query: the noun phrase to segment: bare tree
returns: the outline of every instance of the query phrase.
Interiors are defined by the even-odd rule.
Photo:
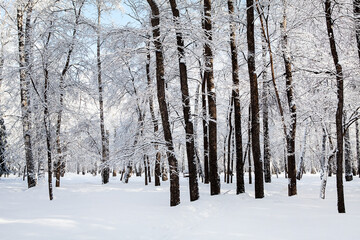
[[[337,185],[337,197],[338,213],[345,213],[344,193],[343,186],[343,138],[344,134],[343,129],[343,119],[344,97],[344,87],[343,72],[341,64],[340,64],[336,46],[336,43],[333,28],[334,21],[332,18],[332,13],[331,0],[325,0],[325,12],[327,31],[329,39],[330,49],[336,71],[337,89],[337,99],[338,99],[336,115],[336,123],[337,145],[336,159],[337,167],[336,175]]]
[[[105,125],[104,114],[103,91],[102,73],[101,50],[101,14],[102,10],[101,7],[102,1],[100,0],[96,0],[97,10],[97,64],[97,75],[98,83],[99,103],[100,125],[102,153],[102,160],[101,158],[102,164],[101,171],[102,179],[102,183],[104,184],[108,183],[110,170],[107,161],[107,153]]]
[[[30,74],[29,70],[30,64],[30,47],[31,41],[30,37],[31,27],[31,16],[33,8],[33,1],[29,0],[25,6],[21,1],[17,1],[17,19],[18,41],[19,61],[20,83],[21,105],[23,133],[27,174],[28,189],[29,188],[36,186],[36,180],[35,165],[33,157],[31,138],[31,132],[32,128],[31,119],[31,99],[29,91],[30,87]],[[25,22],[25,28],[24,25],[24,12],[26,15]]]
[[[258,85],[257,80],[255,61],[255,49],[254,26],[254,0],[247,0],[247,34],[248,56],[248,67],[250,82],[251,108],[251,130],[252,150],[254,163],[255,175],[255,198],[263,198],[264,196],[263,164],[261,158],[260,141],[259,136],[260,132],[259,115]]]
[[[155,170],[155,186],[160,186],[161,166],[160,164],[161,160],[161,154],[159,150],[158,144],[154,144],[154,147],[156,151]],[[156,137],[157,137],[159,130],[159,124],[155,114],[154,107],[153,96],[149,94],[149,106],[151,117],[152,122],[154,127],[154,133]],[[147,44],[147,51],[146,72],[148,89],[150,90],[152,83],[150,69],[151,54],[150,51],[150,39]]]
[[[55,171],[56,175],[56,187],[60,187],[60,181],[61,173],[64,169],[65,164],[63,160],[63,156],[61,140],[61,134],[62,118],[64,101],[65,87],[65,78],[68,71],[70,67],[70,63],[72,55],[74,50],[75,44],[75,39],[77,34],[82,8],[85,5],[83,0],[79,1],[79,5],[78,9],[75,1],[72,1],[75,19],[74,27],[72,33],[72,37],[66,56],[66,60],[61,72],[59,84],[60,93],[59,102],[59,109],[57,117],[56,128],[56,142],[57,156],[57,160],[54,164]]]
[[[212,7],[211,0],[204,0],[204,27],[206,39],[204,46],[205,67],[204,76],[207,85],[208,101],[209,122],[208,126],[209,134],[209,170],[210,189],[211,195],[216,195],[220,194],[220,179],[218,171],[217,156],[217,121],[216,98],[215,87],[214,83],[213,60],[213,53],[211,48],[212,36],[212,30],[211,7]]]
[[[44,91],[43,95],[44,103],[43,102],[44,110],[44,114],[43,119],[46,136],[47,157],[48,161],[48,181],[49,199],[53,201],[53,197],[52,170],[52,159],[51,136],[50,126],[49,122],[50,118],[48,103],[49,80],[49,67],[48,52],[48,48],[52,34],[52,28],[53,22],[51,19],[50,25],[50,29],[48,33],[46,41],[44,47],[43,68],[44,76]]]
[[[235,130],[235,138],[236,160],[236,168],[237,190],[237,194],[243,193],[245,192],[244,177],[244,163],[242,160],[243,155],[242,144],[241,119],[240,97],[239,92],[239,69],[237,48],[236,41],[236,25],[234,19],[234,0],[228,0],[228,9],[230,17],[230,41],[232,64],[232,71],[233,85],[232,96],[234,103],[234,108]]]
[[[193,123],[191,117],[190,99],[188,83],[187,70],[184,47],[184,42],[180,28],[181,26],[179,21],[180,16],[179,11],[177,7],[176,0],[169,0],[171,7],[173,15],[173,19],[175,23],[176,27],[176,35],[177,43],[178,57],[180,76],[180,80],[182,96],[182,100],[184,119],[185,124],[186,142],[186,147],[188,163],[189,173],[190,200],[193,201],[197,200],[199,197],[199,193],[197,175],[196,157],[194,137],[194,130]]]
[[[178,168],[177,164],[178,164],[177,160],[174,154],[174,149],[171,131],[169,121],[169,116],[167,104],[165,96],[165,84],[164,61],[162,49],[162,44],[160,38],[160,12],[157,3],[153,0],[147,0],[152,12],[151,22],[152,26],[153,38],[156,54],[156,68],[157,90],[157,94],[158,100],[161,116],[165,142],[166,140],[168,163],[169,161],[170,177],[170,206],[175,206],[180,204],[179,174]]]

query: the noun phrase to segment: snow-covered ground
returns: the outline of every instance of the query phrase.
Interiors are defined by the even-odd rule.
[[[123,184],[118,177],[112,178],[109,184],[103,186],[99,176],[67,174],[62,180],[62,187],[54,190],[54,201],[49,201],[46,182],[40,183],[38,187],[28,190],[21,178],[0,178],[0,240],[15,239],[49,239],[53,240],[82,239],[193,239],[274,239],[278,240],[341,239],[358,239],[358,227],[360,223],[360,179],[356,176],[352,182],[344,182],[345,188],[346,214],[337,214],[335,177],[329,178],[325,201],[319,198],[320,179],[318,175],[306,175],[298,184],[298,195],[291,198],[287,197],[287,180],[282,176],[272,178],[273,182],[265,185],[266,193],[264,199],[254,200],[254,186],[247,184],[245,194],[235,195],[235,184],[222,184],[222,194],[218,196],[209,196],[209,185],[200,184],[201,199],[190,204],[187,183],[187,179],[181,178],[181,204],[176,207],[169,207],[169,182],[162,182],[162,187],[155,187],[152,182],[149,186],[144,186],[143,178],[131,177],[129,184]]]

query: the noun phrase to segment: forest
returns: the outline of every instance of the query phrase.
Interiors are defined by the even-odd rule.
[[[80,182],[92,175],[104,189],[109,184],[128,189],[142,185],[167,186],[169,206],[181,206],[184,200],[182,182],[186,184],[186,197],[192,202],[201,202],[203,197],[226,194],[229,190],[238,196],[251,193],[252,198],[266,200],[268,187],[281,178],[284,186],[280,191],[290,197],[299,195],[298,190],[312,175],[317,176],[317,198],[325,199],[327,184],[333,186],[338,213],[345,213],[346,184],[359,184],[360,171],[360,142],[359,137],[360,97],[360,0],[354,0],[242,0],[121,0],[0,0],[0,182],[5,186],[23,182],[28,190],[46,185],[47,199],[55,202],[70,175]]]

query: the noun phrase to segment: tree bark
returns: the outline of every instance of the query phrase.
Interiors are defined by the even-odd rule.
[[[263,141],[264,163],[264,178],[266,183],[270,183],[271,181],[271,160],[270,147],[269,124],[269,106],[268,102],[269,90],[270,88],[269,83],[267,79],[267,65],[266,56],[267,50],[266,37],[262,31],[261,37],[262,35],[262,49],[263,69],[264,67],[262,74],[263,83],[262,100],[263,122]]]
[[[220,179],[218,171],[217,156],[217,120],[216,97],[214,80],[213,65],[213,53],[211,48],[212,36],[212,30],[211,9],[212,7],[211,0],[204,0],[204,27],[206,39],[204,46],[205,67],[204,76],[207,84],[208,98],[209,125],[209,170],[210,189],[211,195],[216,195],[220,194]]]
[[[288,187],[288,195],[292,196],[297,194],[296,177],[296,167],[295,148],[296,126],[296,105],[294,99],[292,80],[292,72],[290,51],[288,42],[287,29],[287,0],[282,0],[283,4],[283,20],[281,24],[282,52],[285,66],[286,88],[287,97],[290,114],[290,120],[289,131],[287,134],[287,148],[288,170],[288,176],[289,180]]]
[[[344,134],[345,150],[344,154],[345,160],[345,180],[347,181],[351,181],[353,180],[352,163],[353,162],[352,157],[351,146],[350,139],[349,128],[346,129]],[[344,123],[346,120],[346,111],[344,114]]]
[[[170,206],[175,206],[180,204],[179,174],[178,168],[177,164],[178,164],[177,160],[174,154],[174,149],[168,114],[168,109],[166,100],[165,95],[165,81],[164,64],[164,60],[162,50],[162,44],[160,38],[160,15],[159,9],[157,3],[153,0],[147,0],[152,12],[151,22],[152,26],[153,38],[154,44],[156,51],[156,68],[157,90],[157,94],[158,100],[161,116],[165,142],[166,140],[168,163],[169,161],[170,181]]]
[[[101,170],[102,182],[103,184],[107,184],[109,181],[109,176],[110,170],[107,161],[106,140],[105,125],[104,114],[103,91],[102,74],[101,51],[101,1],[97,0],[96,5],[97,3],[97,60],[97,73],[98,85],[99,103],[100,125],[101,140],[102,150],[102,160],[101,158],[102,164]]]
[[[36,180],[35,165],[33,157],[31,138],[31,133],[32,129],[31,122],[31,99],[29,91],[30,87],[29,64],[29,54],[31,23],[31,17],[33,2],[29,0],[25,9],[18,1],[17,6],[17,20],[18,40],[19,62],[20,84],[21,106],[23,133],[25,152],[26,167],[27,171],[27,176],[28,188],[36,186]],[[24,30],[23,22],[24,10],[26,14],[26,25]]]
[[[260,132],[259,117],[259,111],[258,88],[257,77],[256,73],[255,60],[255,49],[254,26],[254,0],[247,0],[247,34],[248,56],[248,66],[250,82],[251,108],[251,119],[252,117],[251,126],[252,152],[253,154],[255,174],[255,198],[264,198],[264,190],[263,167],[263,163],[261,158],[260,141],[259,136]]]
[[[77,32],[77,28],[79,24],[82,8],[84,4],[84,1],[81,1],[78,11],[76,8],[75,2],[73,2],[74,11],[75,17],[75,23],[72,34],[72,39],[69,48],[67,52],[66,59],[64,66],[61,72],[59,84],[60,95],[59,98],[59,108],[57,117],[56,128],[56,140],[57,160],[54,165],[55,170],[56,174],[56,187],[60,187],[60,177],[65,169],[65,164],[63,160],[63,155],[62,151],[61,138],[62,115],[63,111],[64,99],[65,84],[64,80],[67,73],[70,67],[70,63],[75,44],[75,40]]]
[[[0,177],[4,174],[5,174],[9,171],[7,171],[5,154],[6,142],[6,133],[5,122],[3,116],[1,101],[1,95],[0,98]],[[1,42],[0,59],[0,92],[1,90],[3,78],[4,56],[3,46]]]
[[[234,108],[235,130],[235,139],[236,161],[236,166],[237,194],[243,193],[245,192],[244,175],[244,163],[242,160],[243,155],[242,142],[241,119],[241,111],[239,89],[239,69],[237,48],[236,41],[236,25],[234,19],[234,0],[228,0],[228,9],[230,17],[230,42],[232,65],[232,73],[233,85],[232,96],[234,103]]]
[[[47,157],[48,163],[48,185],[49,199],[53,201],[53,194],[52,173],[53,175],[52,168],[52,159],[51,138],[51,134],[49,121],[50,117],[48,103],[49,78],[49,71],[48,50],[49,52],[48,47],[52,34],[52,27],[53,23],[51,20],[50,25],[50,30],[48,34],[44,48],[44,61],[43,65],[44,77],[44,91],[43,96],[44,102],[43,104],[44,108],[43,112],[44,114],[43,119],[46,136]]]
[[[344,191],[343,188],[343,134],[343,116],[344,94],[344,88],[343,73],[341,63],[340,65],[336,47],[336,43],[334,34],[333,29],[333,22],[332,15],[331,0],[325,0],[325,12],[327,31],[329,39],[330,48],[332,56],[336,71],[337,89],[337,95],[338,103],[337,101],[336,122],[337,148],[336,157],[337,169],[336,173],[337,187],[337,197],[338,213],[345,213]]]
[[[204,182],[205,184],[209,184],[210,180],[209,179],[209,140],[208,129],[208,125],[207,118],[208,120],[207,107],[207,99],[206,80],[203,76],[201,90],[202,88],[202,116],[203,136],[203,147],[204,153],[203,151],[204,159]]]
[[[296,175],[296,178],[300,181],[305,170],[305,156],[306,148],[307,130],[309,125],[308,121],[304,130],[303,141],[300,156],[300,158]]]
[[[230,171],[231,153],[232,134],[233,130],[232,121],[232,116],[234,100],[233,93],[230,102],[228,118],[228,125],[229,131],[227,139],[227,169],[226,173],[227,177],[226,179],[226,183],[229,183],[230,181]],[[225,163],[224,165],[224,173],[225,171]],[[224,147],[224,151],[226,149],[225,145]],[[225,159],[225,153],[224,155],[224,161]]]
[[[180,20],[180,16],[179,11],[177,7],[176,0],[169,0],[171,7],[173,15],[173,20],[175,24],[177,44],[178,56],[179,67],[180,77],[180,81],[182,96],[183,113],[184,117],[186,138],[186,147],[188,163],[189,177],[190,201],[196,201],[199,197],[198,181],[197,176],[196,156],[195,151],[194,132],[194,128],[191,116],[190,99],[188,84],[187,69],[186,61],[185,59],[184,42],[180,28],[181,27]]]
[[[159,149],[157,144],[153,144],[156,151],[155,170],[155,177],[154,175],[155,181],[155,186],[160,186],[161,166],[161,154],[158,149]],[[153,94],[149,95],[149,106],[151,117],[154,127],[154,133],[157,138],[159,128],[158,121],[155,114],[154,107],[153,96],[151,95]],[[147,53],[146,70],[148,89],[150,90],[152,83],[150,69],[151,54],[150,53],[150,39],[147,44]]]

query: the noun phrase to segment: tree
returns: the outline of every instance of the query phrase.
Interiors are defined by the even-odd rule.
[[[337,146],[336,159],[337,169],[336,173],[337,187],[337,197],[338,213],[345,213],[344,193],[343,188],[343,134],[343,119],[344,97],[344,87],[343,72],[341,64],[340,64],[336,46],[336,43],[333,29],[334,21],[332,18],[332,13],[331,0],[325,0],[324,4],[325,6],[325,16],[326,20],[327,32],[329,39],[330,49],[334,64],[336,72],[337,90],[337,98],[336,125]]]
[[[295,148],[296,126],[296,106],[294,97],[292,80],[293,78],[292,73],[290,49],[289,48],[287,32],[287,0],[282,0],[283,6],[283,20],[281,25],[282,45],[282,50],[285,67],[286,89],[289,111],[290,109],[290,117],[291,121],[289,127],[289,131],[286,136],[287,144],[288,173],[288,177],[290,180],[288,186],[288,196],[297,195],[296,178],[296,169]]]
[[[270,86],[269,82],[267,78],[267,62],[266,58],[267,52],[267,44],[265,32],[261,32],[262,45],[262,49],[263,69],[264,67],[262,74],[263,83],[262,94],[262,101],[263,123],[263,138],[264,138],[263,142],[264,164],[264,178],[266,183],[270,183],[271,181],[271,167],[270,169],[271,163],[270,145],[269,126],[269,102],[268,104],[269,98],[268,100]],[[265,20],[267,23],[267,18]]]
[[[80,18],[85,1],[80,1],[78,7],[76,1],[72,0],[74,15],[75,17],[75,21],[72,32],[72,37],[66,56],[66,60],[61,72],[59,83],[59,110],[57,115],[56,130],[56,142],[57,156],[57,160],[54,165],[56,176],[56,187],[60,187],[60,181],[61,171],[64,170],[65,164],[63,160],[63,151],[61,141],[61,132],[62,120],[64,100],[65,88],[65,78],[68,71],[70,67],[70,63],[71,59],[74,49],[76,36],[80,22]]]
[[[164,137],[166,143],[167,149],[167,155],[169,164],[170,178],[170,206],[175,206],[180,204],[179,174],[177,164],[177,160],[174,151],[172,136],[169,121],[168,109],[166,100],[165,95],[165,80],[164,63],[164,59],[162,49],[162,44],[160,38],[160,12],[157,3],[153,0],[147,0],[152,12],[151,22],[152,26],[153,42],[155,47],[156,55],[156,68],[157,90],[157,94],[160,111],[161,115]]]
[[[255,49],[254,26],[254,0],[247,0],[246,4],[247,8],[247,34],[248,56],[248,67],[250,83],[251,107],[251,130],[252,150],[254,163],[255,175],[255,198],[263,198],[264,196],[263,169],[261,155],[259,133],[260,135],[259,114],[258,85],[257,80],[255,61]]]
[[[161,154],[159,150],[158,144],[154,144],[154,147],[156,151],[155,170],[155,186],[160,186],[161,166],[160,164],[161,160]],[[149,108],[153,125],[154,131],[154,135],[157,136],[159,131],[159,125],[158,120],[156,117],[154,109],[154,104],[153,97],[150,93],[149,97]],[[147,84],[148,90],[149,92],[152,84],[150,69],[151,54],[150,51],[150,38],[147,44],[147,50],[146,48],[147,53],[146,70]]]
[[[35,187],[36,185],[36,181],[35,164],[33,156],[32,147],[31,132],[32,128],[31,121],[31,97],[29,93],[30,83],[30,73],[29,69],[30,65],[30,45],[31,41],[30,37],[31,29],[31,16],[34,2],[31,0],[29,0],[25,6],[21,1],[17,1],[17,19],[18,40],[19,62],[20,86],[22,122],[23,128],[23,134],[25,150],[25,158],[26,162],[27,176],[28,188]],[[25,21],[25,28],[24,25],[24,13],[26,14]]]
[[[183,113],[184,117],[186,138],[186,147],[188,163],[189,173],[190,200],[193,201],[197,200],[199,197],[199,193],[197,175],[196,158],[194,136],[194,130],[193,123],[191,118],[190,97],[189,92],[187,72],[187,68],[185,56],[184,42],[180,28],[181,27],[180,20],[180,16],[179,11],[177,7],[176,0],[169,0],[171,7],[173,15],[173,20],[176,26],[176,35],[177,43],[178,57],[180,76],[180,81],[182,96]]]
[[[100,125],[102,153],[102,171],[102,183],[105,184],[109,182],[109,175],[110,171],[109,166],[107,162],[107,150],[105,126],[104,114],[103,91],[102,73],[101,50],[101,13],[102,11],[101,6],[102,2],[101,0],[97,0],[96,2],[97,8],[97,45],[96,43],[97,49],[97,73],[98,85],[99,103]]]
[[[204,51],[205,65],[204,78],[207,84],[208,102],[209,124],[208,122],[209,155],[209,173],[210,189],[211,195],[216,195],[220,194],[220,178],[218,173],[217,156],[217,120],[216,99],[215,86],[214,82],[213,59],[213,53],[211,48],[212,38],[212,33],[211,4],[211,0],[204,0],[204,22],[203,26],[205,31],[206,41],[204,45]]]
[[[242,160],[243,155],[242,148],[242,143],[241,120],[240,95],[239,94],[239,68],[237,51],[236,38],[236,26],[233,18],[234,16],[234,0],[228,0],[228,9],[230,17],[230,42],[232,65],[232,71],[233,85],[232,96],[234,103],[234,108],[235,130],[235,138],[236,160],[236,167],[237,189],[237,194],[243,193],[245,192],[244,177],[244,163]]]
[[[5,151],[7,142],[6,139],[6,131],[5,122],[3,116],[1,97],[0,98],[0,177],[4,174],[8,172],[6,165]],[[1,44],[0,55],[0,92],[1,90],[3,79],[4,57],[4,45],[2,37],[2,33],[1,35],[0,44]]]
[[[45,129],[46,137],[47,156],[48,162],[48,180],[49,200],[53,200],[52,171],[52,158],[51,137],[50,125],[49,123],[50,117],[48,103],[49,81],[49,65],[48,52],[48,48],[52,34],[52,30],[53,22],[51,19],[50,26],[50,30],[49,30],[44,49],[45,54],[43,62],[44,82],[44,91],[43,95],[44,103],[43,102],[44,109],[44,113],[43,120]]]

